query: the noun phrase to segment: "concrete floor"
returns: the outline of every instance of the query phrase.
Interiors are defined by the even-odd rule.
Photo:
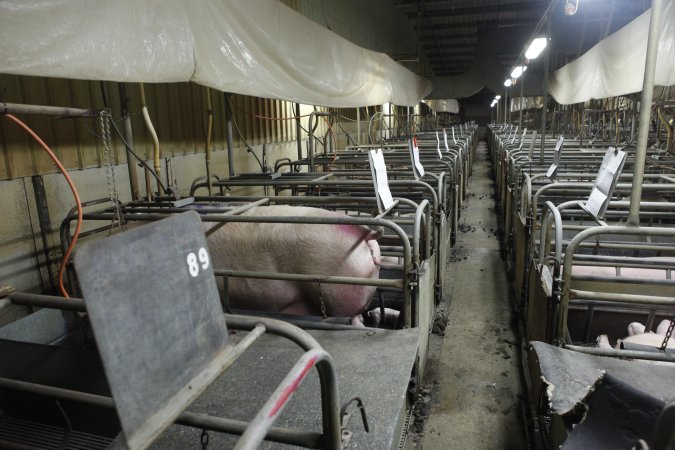
[[[521,406],[522,392],[519,340],[516,336],[517,322],[513,317],[510,298],[510,287],[504,263],[500,256],[497,219],[493,194],[494,185],[491,177],[487,145],[482,141],[477,147],[467,200],[460,223],[460,232],[451,257],[452,261],[448,274],[451,290],[446,308],[449,318],[444,337],[436,349],[436,361],[427,381],[429,412],[423,436],[415,446],[426,449],[521,449],[527,447]]]

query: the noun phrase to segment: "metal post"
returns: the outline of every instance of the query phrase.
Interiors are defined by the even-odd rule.
[[[505,86],[504,90],[505,92],[504,98],[505,102],[504,113],[504,123],[508,123],[508,87]]]
[[[500,117],[499,113],[499,109],[500,101],[497,101],[496,106],[497,107],[496,114],[496,123],[499,123],[499,117]]]
[[[302,160],[302,154],[301,133],[302,130],[301,125],[301,121],[300,104],[295,102],[296,129],[297,152],[298,160]]]
[[[519,129],[522,130],[523,111],[524,91],[524,82],[525,72],[523,71],[521,75],[520,81],[521,87],[520,91],[519,106],[520,111],[519,112]]]
[[[329,112],[319,111],[313,111],[309,116],[308,126],[309,134],[309,138],[308,155],[309,163],[308,172],[316,172],[314,154],[314,147],[313,142],[314,138],[313,131],[313,120],[315,116],[330,116],[333,114]]]
[[[548,93],[549,74],[550,56],[550,45],[546,46],[544,58],[544,96],[542,112],[541,137],[541,143],[539,159],[540,164],[544,162],[544,152],[545,142],[547,113]],[[551,18],[547,17],[547,31],[546,36],[550,41],[551,29]]]
[[[233,153],[234,149],[233,145],[232,114],[233,114],[229,103],[231,93],[224,92],[224,100],[227,119],[226,120],[226,128],[227,150],[228,164],[229,176],[232,177],[235,175],[234,166],[234,158]]]
[[[360,107],[358,107],[357,109],[356,107],[357,133],[357,139],[356,141],[357,145],[361,145],[361,128]]]
[[[126,142],[126,149],[128,170],[131,193],[132,200],[138,200],[140,197],[138,180],[136,168],[136,162],[134,157],[131,152],[133,147],[133,137],[130,117],[128,111],[128,98],[126,94],[126,88],[124,83],[118,83],[118,89],[120,100],[120,115],[124,125],[124,138]]]
[[[638,136],[634,168],[632,190],[627,225],[634,226],[639,226],[639,213],[647,145],[649,130],[649,123],[652,101],[660,25],[660,16],[663,10],[663,0],[653,0],[652,4],[651,13],[643,86],[641,97]]]

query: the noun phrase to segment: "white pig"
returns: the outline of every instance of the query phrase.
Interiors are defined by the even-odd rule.
[[[214,269],[222,269],[284,273],[346,276],[375,279],[379,277],[380,263],[380,250],[376,240],[381,233],[363,226],[336,224],[325,225],[274,223],[227,223],[209,235],[207,239]],[[230,277],[228,283],[229,305],[235,308],[303,315],[321,315],[323,307],[327,316],[354,317],[365,311],[376,288],[368,286],[306,282]],[[258,216],[346,217],[342,214],[316,208],[276,205],[257,207],[250,210],[243,215]]]

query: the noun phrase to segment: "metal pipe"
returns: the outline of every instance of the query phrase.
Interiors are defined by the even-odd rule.
[[[544,49],[545,53],[544,58],[544,78],[543,83],[544,91],[544,95],[542,111],[541,136],[541,145],[539,159],[540,164],[544,162],[544,151],[546,131],[547,110],[549,82],[550,58],[550,45],[546,45],[548,47]],[[550,40],[551,30],[551,18],[547,16],[547,29],[546,38]]]
[[[89,117],[98,117],[105,110],[99,109],[84,109],[63,107],[8,103],[0,102],[0,114],[20,114],[43,115],[74,118]]]
[[[548,201],[542,207],[548,210],[550,214],[543,213],[542,223],[540,233],[540,246],[539,263],[543,264],[548,252],[546,249],[548,246],[550,230],[550,220],[551,214],[554,218],[555,226],[555,261],[560,264],[562,256],[563,226],[561,216],[559,211],[552,202]]]
[[[213,123],[213,115],[210,91],[209,87],[205,87],[206,100],[207,110],[206,108],[207,118],[207,124],[205,144],[205,164],[207,183],[209,195],[212,195],[211,166],[211,139]]]
[[[268,279],[290,281],[317,282],[321,283],[363,285],[403,289],[404,287],[402,280],[388,279],[372,279],[355,277],[339,276],[317,275],[311,275],[292,273],[285,273],[220,269],[214,269],[215,276],[222,276],[257,279]],[[419,245],[417,245],[416,253],[419,253]]]
[[[295,103],[296,134],[297,150],[298,160],[303,159],[302,151],[301,136],[302,127],[301,126],[301,115],[300,111],[301,109],[299,103]]]
[[[149,115],[146,102],[144,87],[144,83],[139,83],[143,119],[153,142],[154,151],[153,156],[154,170],[157,176],[159,177],[161,173],[161,155],[159,143],[157,135]],[[161,185],[158,183],[157,189],[160,194],[163,193]],[[148,180],[146,180],[146,185],[148,184]],[[147,200],[151,200],[149,196]],[[145,177],[148,177],[147,172]]]
[[[361,124],[360,111],[360,107],[356,107],[356,118],[357,124],[356,122],[357,128],[357,145],[361,145]]]
[[[504,98],[505,107],[504,108],[504,123],[508,123],[508,109],[509,111],[508,104],[508,87],[505,86],[504,89],[505,93]]]
[[[523,107],[524,93],[524,84],[525,72],[524,70],[521,74],[520,83],[521,87],[520,91],[519,106],[520,111],[519,112],[519,129],[522,129],[523,112],[524,106]]]
[[[663,9],[663,0],[652,0],[650,24],[647,46],[647,50],[642,92],[641,97],[638,135],[638,139],[635,157],[633,186],[631,194],[631,202],[627,222],[627,226],[638,226],[641,195],[642,195],[642,181],[644,170],[649,130],[649,124],[654,83],[660,26],[660,19]]]
[[[67,298],[56,296],[35,294],[18,292],[13,292],[7,298],[15,304],[34,307],[49,308],[64,310],[83,312],[86,312],[86,307],[83,299],[73,298]]]
[[[288,401],[308,374],[311,368],[316,366],[321,380],[322,392],[324,387],[328,388],[325,392],[328,398],[329,405],[324,405],[323,429],[324,439],[324,448],[337,450],[342,448],[337,387],[337,376],[331,358],[325,350],[315,349],[303,354],[284,379],[258,412],[235,446],[234,450],[253,450],[258,448],[270,428],[284,408]]]
[[[314,141],[313,126],[313,120],[315,116],[330,116],[333,114],[329,112],[319,111],[312,111],[309,116],[308,128],[309,132],[309,140],[308,153],[309,165],[308,170],[311,172],[315,172],[314,150],[314,146],[313,139]]]
[[[620,293],[600,292],[572,289],[569,289],[569,295],[570,299],[583,300],[599,300],[608,302],[627,303],[632,303],[645,305],[666,306],[675,306],[675,297],[668,297],[644,295]]]
[[[226,133],[227,147],[228,169],[229,176],[232,177],[235,175],[234,164],[234,158],[233,151],[234,153],[233,138],[233,113],[229,102],[231,94],[224,91],[224,98],[226,117]]]
[[[124,126],[124,136],[127,159],[127,162],[132,201],[140,198],[140,193],[135,158],[132,153],[133,149],[133,136],[131,122],[128,105],[129,100],[126,94],[126,87],[124,83],[118,83],[118,89],[120,101],[120,117]]]

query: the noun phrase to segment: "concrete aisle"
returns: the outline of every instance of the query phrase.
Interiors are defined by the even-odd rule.
[[[491,177],[486,142],[480,142],[476,151],[473,173],[470,179],[469,192],[461,220],[457,244],[453,250],[452,263],[448,273],[451,290],[448,309],[448,322],[431,383],[429,418],[424,429],[423,449],[521,449],[527,447],[521,411],[522,386],[517,339],[514,334],[510,298],[510,288],[504,264],[500,256],[493,191],[494,185]]]

